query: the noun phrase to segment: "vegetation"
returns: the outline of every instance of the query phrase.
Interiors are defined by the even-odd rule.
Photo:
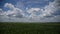
[[[15,22],[16,23],[10,22],[3,22],[5,23],[1,22],[0,23],[0,34],[59,34],[60,32],[60,23],[27,23],[29,22],[25,23],[19,22],[21,23],[17,22],[19,23]]]

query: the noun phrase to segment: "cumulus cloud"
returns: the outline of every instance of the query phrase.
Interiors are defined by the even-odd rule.
[[[7,11],[1,14],[5,15],[15,17],[23,17],[23,14],[21,9],[14,7],[15,6],[9,3],[7,3],[3,6],[5,7],[11,9]]]
[[[48,5],[46,11],[50,11],[48,12],[51,13],[51,14],[57,12],[58,12],[59,6],[57,5],[59,5],[58,1],[60,0],[55,0],[55,1],[49,4],[49,7]]]
[[[24,15],[21,9],[17,8],[12,4],[11,3],[5,3],[5,5],[4,6],[5,8],[8,8],[9,10],[5,11],[2,10],[2,9],[0,9],[0,13],[2,14],[0,15],[0,22],[19,22],[20,21],[20,22],[24,20],[27,21],[23,18],[24,17]],[[2,11],[3,11],[3,12]],[[1,12],[2,12],[2,13]]]
[[[50,2],[48,6],[47,4],[44,8],[45,9],[42,14],[42,16],[51,16],[53,12],[54,13],[57,9],[57,7],[55,3],[56,2]]]
[[[39,16],[43,16],[44,20],[44,21],[51,22],[55,22],[53,21],[58,22],[60,20],[60,18],[59,20],[60,16],[59,18],[60,14],[58,14],[60,10],[58,9],[60,9],[59,6],[60,8],[59,3],[58,1],[60,1],[60,0],[55,0],[54,2],[49,2],[49,5],[47,5],[43,8],[46,10],[42,11],[42,14]],[[43,20],[42,19],[42,21],[43,21]]]
[[[4,7],[6,7],[13,10],[15,8],[14,5],[13,5],[10,3],[5,3]]]
[[[56,0],[53,2],[49,2],[49,5],[47,5],[43,8],[45,9],[43,10],[41,15],[39,16],[46,17],[51,17],[55,15],[53,15],[56,11],[57,13],[59,8],[60,7],[56,6],[60,4],[55,2],[58,2]]]

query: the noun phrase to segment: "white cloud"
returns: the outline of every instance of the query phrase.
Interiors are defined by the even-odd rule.
[[[10,3],[5,3],[4,7],[6,7],[13,10],[15,8],[14,5],[13,5]]]
[[[37,8],[31,8],[26,11],[32,15],[28,16],[34,18],[40,17],[37,15],[38,13],[41,14],[43,10],[44,9]]]
[[[9,3],[7,3],[3,6],[5,7],[11,9],[7,11],[2,14],[5,15],[15,17],[23,17],[24,14],[23,14],[21,9],[14,7],[15,6]]]
[[[27,12],[30,13],[31,13],[41,10],[40,8],[30,8],[32,9],[28,9]]]
[[[52,2],[50,2],[48,6],[47,4],[44,8],[46,10],[42,11],[42,14],[40,14],[44,17],[45,16],[52,16],[54,12],[55,13],[57,11],[58,7],[56,1]]]

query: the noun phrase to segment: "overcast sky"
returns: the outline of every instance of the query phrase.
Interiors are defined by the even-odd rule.
[[[60,0],[0,0],[0,22],[60,22]]]

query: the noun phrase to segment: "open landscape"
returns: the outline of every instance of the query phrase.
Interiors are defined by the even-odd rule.
[[[38,22],[34,23],[33,22],[31,23],[25,22],[27,23],[23,22],[0,22],[0,34],[59,34],[60,32],[60,23],[56,22],[54,23],[55,22],[50,23],[52,22],[46,23],[41,23],[40,22],[36,23]]]
[[[60,34],[60,0],[0,0],[0,34]]]

